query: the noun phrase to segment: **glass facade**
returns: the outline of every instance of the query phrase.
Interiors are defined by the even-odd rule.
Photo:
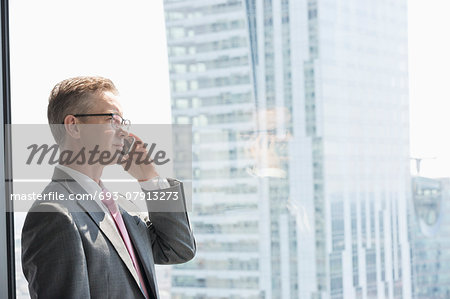
[[[447,249],[450,245],[448,237],[450,232],[450,224],[448,220],[445,216],[449,211],[450,182],[448,178],[444,179],[433,179],[417,176],[412,178],[412,201],[409,206],[409,217],[411,248],[411,256],[413,288],[413,292],[414,298],[446,298],[450,296],[450,279],[448,266],[450,259]]]
[[[193,190],[196,199],[193,203],[192,224],[195,231],[199,255],[187,265],[173,266],[170,292],[172,298],[261,298],[262,291],[261,270],[272,265],[269,257],[261,255],[261,231],[268,235],[271,230],[270,221],[262,225],[259,220],[262,216],[259,203],[266,182],[251,173],[255,163],[249,154],[249,146],[254,140],[253,134],[256,130],[254,84],[245,3],[241,1],[165,2],[172,101],[173,123],[193,123]],[[264,244],[269,254],[271,244]],[[270,281],[272,277],[267,275],[266,280]],[[176,35],[177,30],[183,31]]]
[[[190,264],[173,267],[170,293],[176,298],[411,298],[411,270],[406,207],[410,195],[409,166],[406,1],[378,2],[293,0],[180,0],[165,2],[165,8],[171,84],[173,123],[193,123],[194,155],[194,209],[192,223],[199,245],[198,256]]]

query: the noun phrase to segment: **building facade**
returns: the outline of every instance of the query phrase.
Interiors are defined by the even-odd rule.
[[[450,248],[450,223],[446,216],[450,210],[450,179],[434,179],[417,176],[412,178],[412,204],[409,205],[409,223],[411,243],[411,260],[413,291],[413,298],[419,299],[432,298],[450,298],[450,277],[449,273],[450,257],[448,249]]]
[[[407,9],[405,0],[378,2],[351,0],[343,2],[326,0],[165,0],[166,26],[170,71],[173,123],[193,125],[193,204],[192,223],[198,243],[198,254],[192,262],[172,268],[171,298],[411,298],[410,248],[408,242],[407,203],[411,193],[409,174],[408,74],[407,59]]]

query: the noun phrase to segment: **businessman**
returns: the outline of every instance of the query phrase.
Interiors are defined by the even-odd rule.
[[[79,163],[67,161],[56,166],[51,181],[42,193],[58,192],[68,198],[72,195],[96,195],[95,200],[79,201],[64,200],[60,201],[45,200],[34,203],[27,215],[22,232],[22,265],[25,276],[28,281],[31,298],[127,298],[159,298],[154,264],[175,264],[187,262],[195,256],[196,244],[189,224],[182,183],[174,179],[160,177],[153,163],[136,163],[137,153],[147,154],[146,148],[138,141],[131,152],[110,164],[129,165],[123,169],[136,179],[143,193],[149,194],[154,191],[178,194],[178,200],[172,202],[179,209],[165,211],[153,210],[153,201],[146,201],[148,213],[134,213],[127,211],[124,200],[113,198],[113,190],[107,190],[100,179],[106,163]],[[61,150],[79,151],[84,148],[91,149],[96,146],[100,152],[117,153],[123,149],[125,137],[132,136],[141,141],[139,137],[128,132],[130,122],[124,119],[117,89],[110,80],[99,77],[78,77],[62,81],[55,86],[50,95],[48,107],[48,124],[60,124],[51,127],[52,133]]]

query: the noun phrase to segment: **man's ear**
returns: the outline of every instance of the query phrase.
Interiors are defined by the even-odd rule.
[[[80,138],[80,129],[78,125],[77,118],[72,115],[67,115],[64,120],[64,125],[66,133],[66,136],[70,136],[71,138],[78,139]]]

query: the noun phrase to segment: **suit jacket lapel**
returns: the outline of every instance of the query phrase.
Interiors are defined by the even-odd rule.
[[[140,284],[138,276],[126,247],[120,234],[115,226],[114,220],[110,221],[103,211],[94,200],[78,200],[77,202],[80,207],[87,212],[90,217],[96,224],[111,243],[133,277],[140,289]],[[88,194],[76,181],[63,171],[57,168],[55,168],[54,174],[52,180],[60,182],[70,193],[77,194]]]
[[[120,234],[116,228],[114,223],[108,220],[104,212],[93,212],[88,208],[89,204],[97,204],[91,200],[87,204],[80,201],[79,204],[88,213],[91,218],[97,225],[103,233],[111,243],[121,259],[123,261],[139,287],[140,285],[139,278],[138,278],[136,270],[133,265],[131,258]]]
[[[123,219],[128,231],[131,240],[134,246],[136,252],[143,266],[146,275],[149,281],[151,289],[155,298],[157,298],[156,294],[158,294],[157,286],[155,278],[155,274],[153,271],[154,263],[150,259],[150,254],[152,254],[151,247],[143,243],[144,239],[148,235],[142,235],[146,233],[139,230],[139,226],[135,219],[122,208],[119,206]],[[150,245],[151,240],[148,240],[148,241]]]

